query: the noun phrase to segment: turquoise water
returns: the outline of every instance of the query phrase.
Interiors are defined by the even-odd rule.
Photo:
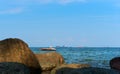
[[[79,48],[75,47],[61,47],[57,48],[56,47],[57,51],[42,51],[38,50],[41,48],[39,47],[31,47],[31,50],[35,53],[40,53],[53,52],[57,52],[61,54],[64,58],[66,62],[67,63],[71,64],[69,63],[84,64],[89,64],[93,67],[109,68],[110,68],[109,66],[109,62],[112,58],[117,57],[119,57],[120,55],[120,48],[108,48],[106,47],[102,48],[88,47]]]

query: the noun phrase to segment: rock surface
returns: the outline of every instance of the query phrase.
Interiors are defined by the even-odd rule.
[[[81,68],[90,67],[90,65],[86,64],[64,64],[62,65],[58,67],[57,67],[51,71],[51,74],[56,74],[56,71],[63,68],[66,68],[65,70],[67,71],[67,67],[69,71],[69,68],[78,69],[76,68]],[[69,73],[68,72],[68,74],[69,74]]]
[[[0,74],[30,74],[29,68],[26,66],[20,63],[12,62],[2,62],[4,63],[0,63]]]
[[[87,68],[80,68],[76,69],[72,68],[62,68],[58,70],[57,70],[56,74],[120,74],[120,72],[119,72],[115,70],[110,69],[98,68],[89,67]]]
[[[110,60],[110,65],[111,69],[119,70],[120,72],[120,57],[116,57]]]
[[[41,68],[37,59],[33,52],[29,49],[28,45],[23,41],[19,39],[15,38],[10,38],[8,39],[7,39],[0,41],[0,62],[16,62],[21,63],[25,65],[30,69],[30,73],[33,74],[41,74]]]
[[[65,63],[64,59],[59,53],[53,52],[49,52],[51,53],[38,54],[36,54],[36,56],[38,59],[43,71],[49,71],[56,67],[61,65]]]

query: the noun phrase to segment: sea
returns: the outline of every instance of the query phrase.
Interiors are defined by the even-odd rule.
[[[69,64],[75,63],[76,64],[89,64],[93,67],[96,67],[105,68],[109,69],[110,67],[109,63],[112,58],[116,57],[120,57],[120,48],[118,47],[56,47],[56,51],[41,51],[40,48],[42,47],[30,47],[31,50],[35,53],[39,53],[39,54],[43,53],[54,52],[60,53],[64,58],[66,63]]]

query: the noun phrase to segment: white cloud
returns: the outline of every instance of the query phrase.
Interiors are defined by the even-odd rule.
[[[74,2],[85,2],[87,0],[59,0],[60,3],[65,4],[71,3]]]
[[[24,11],[23,8],[26,8],[30,6],[30,5],[41,4],[48,4],[52,3],[64,5],[65,3],[66,5],[72,3],[79,3],[88,2],[86,3],[93,2],[102,2],[109,3],[117,7],[120,7],[120,0],[12,0],[8,1],[6,0],[1,0],[0,2],[0,14],[13,14],[20,13]],[[14,9],[1,10],[2,9],[11,8],[11,7]],[[15,6],[15,8],[12,7]]]
[[[85,2],[106,2],[119,3],[120,5],[120,0],[11,0],[9,1],[5,0],[1,0],[0,3],[1,5],[1,3],[12,4],[20,4],[18,5],[24,4],[22,5],[26,4],[27,6],[27,4],[40,3],[52,3],[65,4],[76,2],[80,2],[78,3]]]
[[[85,2],[87,0],[33,0],[40,3],[55,3],[62,4],[66,4],[76,2]]]
[[[15,14],[20,13],[24,10],[21,8],[14,8],[12,9],[2,10],[1,9],[0,14]]]
[[[14,4],[23,5],[27,4],[25,5],[36,3],[41,3],[45,4],[52,3],[65,4],[71,3],[74,2],[85,2],[87,0],[12,0],[8,1],[4,0],[6,1],[0,1],[0,5],[1,3],[10,4]]]

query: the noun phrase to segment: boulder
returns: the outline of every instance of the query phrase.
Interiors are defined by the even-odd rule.
[[[56,71],[60,69],[64,68],[66,72],[68,70],[69,72],[69,68],[70,69],[74,68],[73,69],[81,68],[90,67],[90,65],[86,64],[64,64],[55,68],[51,71],[51,74],[56,74]],[[68,74],[70,73],[65,73]],[[67,69],[65,69],[65,68],[66,68]]]
[[[51,71],[52,69],[65,63],[64,58],[62,57],[63,56],[56,52],[50,52],[48,53],[40,54],[36,54],[36,56],[38,59],[40,64],[43,71]]]
[[[30,74],[29,68],[23,64],[15,62],[3,62],[1,63],[0,64],[0,74]]]
[[[0,43],[0,62],[16,62],[21,63],[27,66],[30,70],[30,74],[41,74],[41,68],[37,59],[33,52],[29,49],[28,45],[23,41],[19,39],[15,38],[8,38],[10,39],[1,40]]]
[[[119,70],[120,72],[120,57],[116,57],[110,60],[110,65],[111,69]]]
[[[67,68],[62,68],[58,70],[57,71],[55,74],[120,74],[120,72],[112,69],[96,68],[94,67],[82,68],[73,69],[75,68],[69,68],[65,67]]]

